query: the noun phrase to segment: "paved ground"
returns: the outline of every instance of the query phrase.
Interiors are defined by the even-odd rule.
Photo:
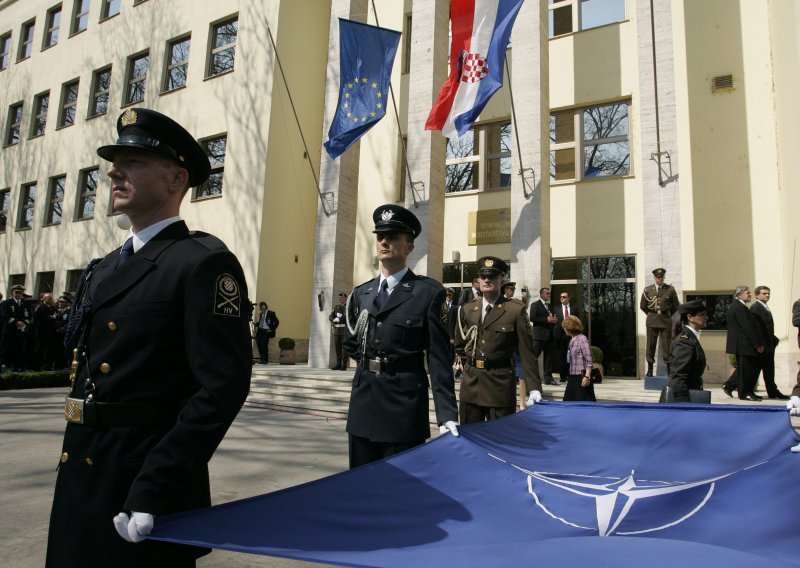
[[[3,463],[0,473],[0,533],[3,537],[0,547],[0,564],[22,568],[37,568],[43,566],[49,513],[63,428],[63,389],[40,389],[23,391],[0,391],[0,453]],[[347,447],[344,421],[244,407],[210,464],[214,504],[269,492],[320,478],[347,469]],[[202,568],[231,567],[287,567],[310,566],[302,562],[216,551],[198,563]],[[643,390],[641,380],[608,380],[596,388],[599,400],[657,400],[658,392]],[[718,387],[713,390],[713,403],[740,403],[725,396]],[[546,387],[545,394],[558,399],[563,387]],[[762,404],[780,404],[766,399]]]

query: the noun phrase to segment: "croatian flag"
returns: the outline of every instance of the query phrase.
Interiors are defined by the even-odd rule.
[[[463,135],[475,121],[491,97],[503,84],[503,73],[506,51],[515,19],[524,0],[453,0],[451,4],[451,17],[452,39],[450,58],[450,74],[443,86],[425,125],[425,130],[440,130],[445,137],[452,138]]]

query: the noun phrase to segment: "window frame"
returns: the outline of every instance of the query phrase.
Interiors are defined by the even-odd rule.
[[[57,123],[57,129],[65,128],[74,125],[77,119],[77,107],[80,89],[80,79],[76,78],[62,84],[58,118]],[[75,89],[74,94],[74,99],[69,99],[70,94],[74,85]]]
[[[10,213],[11,205],[11,187],[0,189],[0,233],[5,233],[8,226],[8,217]]]
[[[34,96],[33,107],[33,111],[31,117],[31,124],[29,134],[29,139],[40,137],[44,135],[46,131],[47,117],[49,106],[49,90]],[[41,132],[37,132],[39,124],[41,122]],[[44,108],[42,108],[42,104],[44,101]]]
[[[12,32],[9,31],[3,34],[0,34],[0,72],[10,67],[12,51]]]
[[[94,70],[92,74],[91,93],[89,99],[89,106],[87,110],[87,119],[107,114],[110,101],[110,97],[112,73],[112,64],[107,66]],[[108,72],[108,78],[106,90],[98,90],[100,76]],[[105,109],[101,112],[97,112],[98,102],[102,97],[105,97]]]
[[[122,0],[101,0],[101,11],[100,22],[103,22],[120,14],[122,5]],[[114,2],[117,2],[117,8],[116,12],[112,13],[110,12]]]
[[[6,129],[4,137],[4,147],[13,146],[19,144],[22,134],[22,123],[24,112],[24,101],[20,101],[10,105],[7,116]],[[16,132],[16,140],[12,142],[11,137],[12,132]],[[18,111],[18,115],[16,118],[12,116]]]
[[[162,83],[162,94],[170,93],[185,88],[188,82],[188,66],[191,48],[191,31],[175,38],[168,40],[165,54],[164,71],[164,75]],[[189,42],[186,51],[185,58],[177,63],[172,63],[172,58],[173,48],[185,42]],[[183,77],[184,83],[178,86],[170,88],[169,83],[172,76],[172,71],[182,67],[184,68]]]
[[[491,121],[476,123],[471,127],[473,142],[473,154],[452,158],[447,158],[447,153],[452,139],[447,140],[445,148],[445,196],[472,194],[483,192],[506,191],[510,190],[511,179],[508,186],[488,186],[489,160],[511,159],[513,148],[514,140],[510,138],[508,150],[502,150],[489,152],[488,147],[488,140],[489,132],[492,128],[507,126],[511,128],[511,117]],[[459,190],[448,190],[447,177],[448,168],[465,164],[473,164],[472,174],[473,178],[477,175],[477,187]],[[502,133],[500,139],[502,145]]]
[[[60,174],[55,176],[51,176],[48,181],[47,192],[47,204],[42,225],[44,227],[53,226],[57,226],[62,223],[64,216],[63,205],[66,192],[67,174]],[[58,187],[61,191],[60,195],[55,195],[54,191]],[[58,215],[58,220],[54,219],[55,215]],[[55,209],[59,209],[58,213]]]
[[[16,231],[32,230],[35,217],[36,194],[38,189],[38,185],[36,181],[25,183],[20,185],[20,192],[16,227]],[[31,197],[31,189],[33,194]],[[23,220],[25,223],[23,226]]]
[[[219,134],[207,137],[198,141],[208,157],[211,167],[211,172],[207,180],[193,189],[191,202],[204,201],[223,197],[225,159],[227,155],[228,137],[228,133],[224,132]],[[224,140],[225,150],[221,162],[214,163],[209,153],[208,147],[209,143],[217,141],[218,140]],[[219,176],[220,180],[218,193],[203,195],[200,194],[209,189],[209,181],[215,176]]]
[[[125,77],[125,89],[123,95],[123,102],[122,107],[130,106],[144,101],[146,93],[148,76],[150,69],[150,58],[149,49],[127,57],[127,65]],[[132,76],[136,69],[137,61],[146,60],[146,67],[143,75]],[[141,83],[141,99],[131,100],[132,86]]]
[[[35,34],[35,26],[36,20],[34,18],[23,23],[21,27],[17,58],[17,63],[30,58],[33,53],[33,45]],[[30,38],[27,40],[27,32],[30,31]],[[25,50],[29,50],[27,55]]]
[[[62,9],[62,4],[58,4],[47,11],[45,31],[43,35],[43,41],[42,50],[50,48],[58,44],[60,37],[61,17],[63,12]],[[56,15],[58,16],[58,23],[53,23]]]
[[[73,217],[73,221],[85,221],[94,219],[97,203],[97,189],[100,182],[100,170],[99,166],[93,166],[80,170],[78,177],[78,191],[76,191],[76,206]],[[91,214],[87,216],[83,215],[85,209],[85,205],[89,200],[90,197],[93,204]],[[93,189],[89,190],[89,184],[86,182],[91,178],[93,173],[96,174],[94,178],[94,185]]]
[[[589,27],[584,27],[583,3],[587,0],[548,0],[548,19],[547,23],[548,37],[552,39],[566,36],[567,35],[618,23],[628,19],[626,0],[617,0],[623,8],[623,15],[621,19],[607,22]],[[555,11],[564,10],[569,7],[570,9],[570,30],[557,33],[555,33]]]
[[[231,73],[235,70],[236,48],[238,44],[238,26],[239,14],[237,14],[227,17],[211,24],[211,29],[209,35],[209,43],[208,47],[205,77],[207,79],[212,78]],[[215,47],[217,34],[220,29],[233,23],[236,23],[236,37],[234,42]],[[233,49],[233,63],[231,67],[217,72],[212,72],[212,67],[218,54],[229,49]]]
[[[70,37],[82,32],[88,28],[91,0],[85,0],[74,0],[73,9],[70,27]],[[84,1],[86,4],[84,12],[79,11],[83,6]],[[84,25],[81,27],[81,22]]]

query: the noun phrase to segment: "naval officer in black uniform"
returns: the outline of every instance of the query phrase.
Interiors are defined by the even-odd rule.
[[[703,390],[703,374],[706,368],[706,357],[700,341],[700,331],[706,327],[708,319],[705,303],[698,299],[679,305],[676,310],[680,315],[680,320],[675,326],[674,331],[675,335],[670,348],[670,372],[667,384],[662,392],[660,402],[667,401],[667,386],[671,392],[670,402],[690,402],[690,390]]]
[[[422,232],[419,220],[405,208],[391,204],[378,207],[373,214],[376,238],[376,252],[381,265],[380,275],[354,289],[348,303],[345,351],[358,362],[353,382],[347,424],[351,468],[378,460],[422,444],[430,435],[428,389],[432,388],[436,415],[442,430],[457,434],[457,411],[450,355],[449,332],[441,316],[445,295],[445,288],[434,279],[414,274],[407,266],[407,259],[414,247],[414,239]],[[431,386],[423,361],[426,355]]]
[[[209,552],[204,549],[143,540],[161,515],[210,505],[208,462],[247,397],[251,370],[250,307],[242,269],[236,258],[217,237],[189,230],[177,214],[186,191],[208,179],[209,160],[196,140],[176,122],[151,110],[131,107],[118,118],[118,142],[97,149],[99,156],[112,162],[110,170],[114,208],[130,216],[132,227],[124,245],[96,263],[82,275],[68,331],[72,357],[71,388],[65,407],[66,428],[52,507],[47,554],[47,567],[195,566],[195,558]]]

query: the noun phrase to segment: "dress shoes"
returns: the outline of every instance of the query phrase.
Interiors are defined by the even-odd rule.
[[[778,391],[768,396],[769,399],[778,400],[788,400],[791,398],[790,397]]]
[[[723,387],[721,387],[723,391],[728,397],[733,398],[733,391],[729,388],[724,385],[721,386]]]
[[[558,386],[559,383],[554,380],[550,379],[552,380],[547,380],[545,384],[547,385],[554,386]]]
[[[744,400],[756,402],[761,402],[762,398],[754,394],[748,394],[741,398],[741,400]]]

